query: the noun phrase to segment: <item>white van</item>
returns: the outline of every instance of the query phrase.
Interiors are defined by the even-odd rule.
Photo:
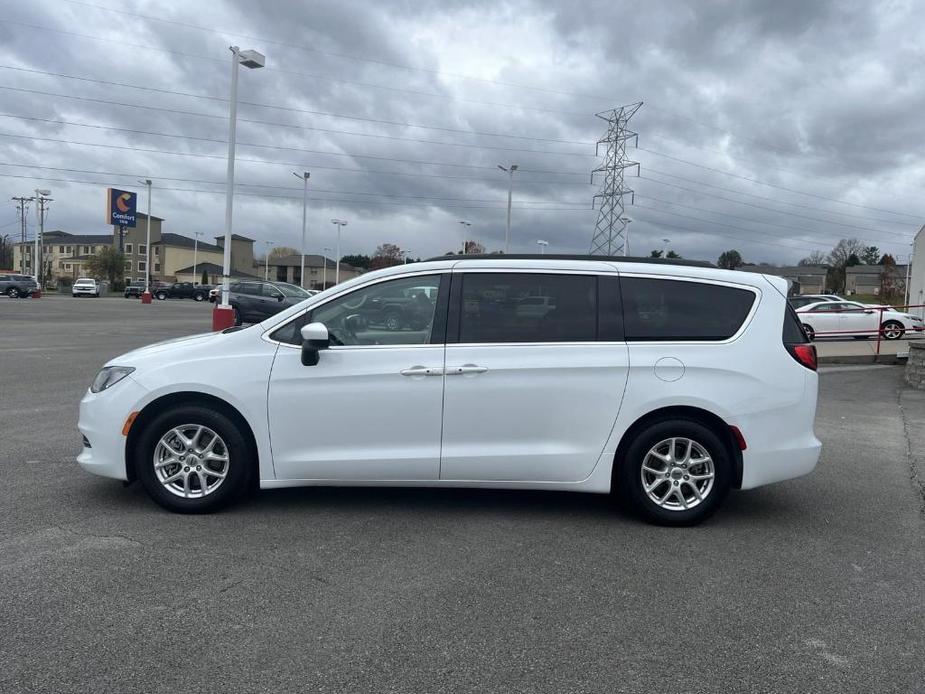
[[[440,259],[371,272],[310,298],[258,324],[156,344],[115,358],[100,371],[80,405],[79,427],[85,441],[77,462],[90,472],[122,480],[139,480],[157,503],[177,512],[206,512],[229,503],[250,488],[331,485],[467,487],[560,490],[618,494],[650,521],[673,525],[696,524],[715,510],[730,489],[746,489],[810,473],[817,463],[821,447],[813,431],[817,392],[816,356],[786,300],[786,282],[782,278],[685,264],[587,257],[503,256]],[[426,320],[395,330],[366,319],[366,309],[383,297],[422,287],[433,289]],[[526,297],[545,297],[549,311],[523,311]]]

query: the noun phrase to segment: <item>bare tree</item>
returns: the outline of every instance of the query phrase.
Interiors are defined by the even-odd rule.
[[[810,255],[800,260],[798,264],[801,266],[826,265],[827,255],[821,251],[812,251]]]

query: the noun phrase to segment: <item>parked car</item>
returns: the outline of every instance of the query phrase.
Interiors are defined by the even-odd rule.
[[[72,297],[87,296],[99,297],[101,293],[101,286],[100,282],[92,278],[78,278],[73,284],[71,288]]]
[[[143,294],[147,284],[143,281],[132,281],[125,286],[124,291],[124,298],[139,298]]]
[[[906,332],[920,332],[925,330],[922,318],[887,307],[882,310],[878,307],[847,301],[823,301],[804,306],[796,310],[803,328],[810,340],[815,340],[817,333],[836,333],[822,337],[850,336],[860,340],[876,335],[879,331],[886,340],[900,339]]]
[[[675,263],[632,262],[622,258],[537,259],[507,255],[432,260],[367,273],[288,308],[257,325],[169,341],[123,354],[104,365],[81,402],[78,425],[85,445],[76,461],[88,472],[140,484],[163,507],[185,513],[212,511],[233,501],[249,489],[312,485],[477,487],[615,492],[650,521],[674,526],[699,522],[717,510],[730,488],[748,489],[812,472],[822,446],[813,433],[817,394],[816,356],[786,300],[786,281],[778,277]],[[390,330],[367,323],[356,308],[421,287],[437,291],[429,318],[415,330]],[[517,316],[518,300],[531,295],[554,297],[556,309],[543,316]]]
[[[246,322],[260,322],[273,315],[302,301],[310,296],[307,291],[296,286],[286,283],[255,280],[233,282],[229,289],[229,302],[235,313],[235,324],[240,325]]]
[[[158,300],[166,300],[170,298],[176,298],[185,299],[190,298],[198,302],[208,299],[209,291],[213,288],[209,285],[198,285],[191,282],[177,282],[172,284],[161,287],[155,290],[154,295]]]
[[[0,274],[0,294],[4,294],[11,298],[29,298],[37,290],[38,286],[34,278],[26,275],[10,274]]]

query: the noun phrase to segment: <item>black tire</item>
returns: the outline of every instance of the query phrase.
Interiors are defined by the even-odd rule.
[[[243,324],[243,317],[240,311],[237,307],[233,307],[234,317],[234,325],[239,326]]]
[[[689,526],[698,524],[712,515],[720,506],[731,488],[733,476],[733,466],[728,449],[714,431],[697,421],[684,419],[672,419],[653,423],[637,434],[620,460],[616,461],[617,467],[614,476],[614,485],[620,498],[646,520],[655,524],[669,526]],[[650,450],[658,444],[674,437],[683,437],[694,441],[708,453],[713,463],[713,483],[705,498],[690,509],[673,510],[662,507],[650,499],[643,486],[642,467]],[[670,477],[663,484],[677,487],[679,481],[683,490],[685,482]]]
[[[20,295],[20,290],[16,287],[8,287],[6,294],[11,298],[18,298]]]
[[[157,292],[156,297],[159,301],[163,301],[167,299],[167,294],[164,292]]]
[[[250,488],[256,471],[256,457],[252,446],[234,421],[221,413],[200,405],[180,405],[162,413],[146,425],[138,440],[135,450],[134,461],[136,476],[152,499],[162,507],[173,512],[195,514],[215,511],[232,503]],[[216,489],[203,498],[186,498],[170,493],[157,478],[154,466],[155,449],[161,437],[171,429],[185,424],[202,425],[216,432],[225,443],[228,455],[228,466],[226,477]]]
[[[201,302],[204,300],[205,296],[201,293],[198,292],[193,295],[194,300],[197,302]]]
[[[387,330],[392,331],[397,331],[401,329],[402,325],[402,318],[400,313],[394,311],[390,311],[384,316],[383,323]]]
[[[811,342],[815,340],[815,332],[812,327],[804,323],[802,326],[808,340]]]
[[[889,340],[894,340],[899,339],[905,334],[905,328],[900,322],[893,320],[888,320],[883,323],[881,327],[884,339]]]

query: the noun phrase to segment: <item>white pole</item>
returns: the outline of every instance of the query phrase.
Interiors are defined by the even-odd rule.
[[[41,196],[36,189],[36,196],[35,200],[36,204],[36,213],[37,223],[34,242],[33,267],[33,271],[36,284],[39,284],[39,266],[40,262],[39,257],[39,230],[41,223],[41,209],[42,205],[41,200]]]
[[[304,289],[305,279],[305,264],[306,242],[307,206],[308,181],[310,176],[309,172],[303,172],[302,178],[304,183],[303,192],[302,221],[301,252],[300,286]]]
[[[342,224],[338,223],[337,226],[337,240],[335,258],[335,285],[339,284],[339,271],[341,252],[341,230]]]
[[[152,191],[152,182],[149,178],[144,180],[147,187],[147,210],[146,233],[146,249],[145,272],[145,293],[149,293],[150,289],[149,284],[150,284],[151,268],[150,264],[151,242],[151,209],[152,203],[151,199]]]
[[[271,241],[265,241],[266,248],[265,255],[265,281],[268,281],[268,276],[269,278],[268,272],[269,256],[270,248],[274,243]]]
[[[197,280],[198,251],[198,238],[203,232],[194,232],[194,252],[193,275],[193,283],[195,284]]]
[[[509,253],[511,225],[512,190],[513,188],[513,175],[517,165],[512,165],[509,169],[509,185],[507,205],[506,235],[505,238],[505,254]]]
[[[323,250],[323,260],[324,264],[323,269],[323,273],[322,290],[326,289],[326,278],[327,262],[327,258],[326,253],[332,250],[330,247],[325,247],[321,250]]]
[[[232,59],[232,66],[229,123],[228,154],[226,184],[225,235],[223,254],[223,266],[221,300],[221,307],[230,309],[229,300],[230,276],[231,270],[232,219],[233,213],[234,178],[235,145],[236,137],[236,121],[238,78],[239,48],[231,45]]]

